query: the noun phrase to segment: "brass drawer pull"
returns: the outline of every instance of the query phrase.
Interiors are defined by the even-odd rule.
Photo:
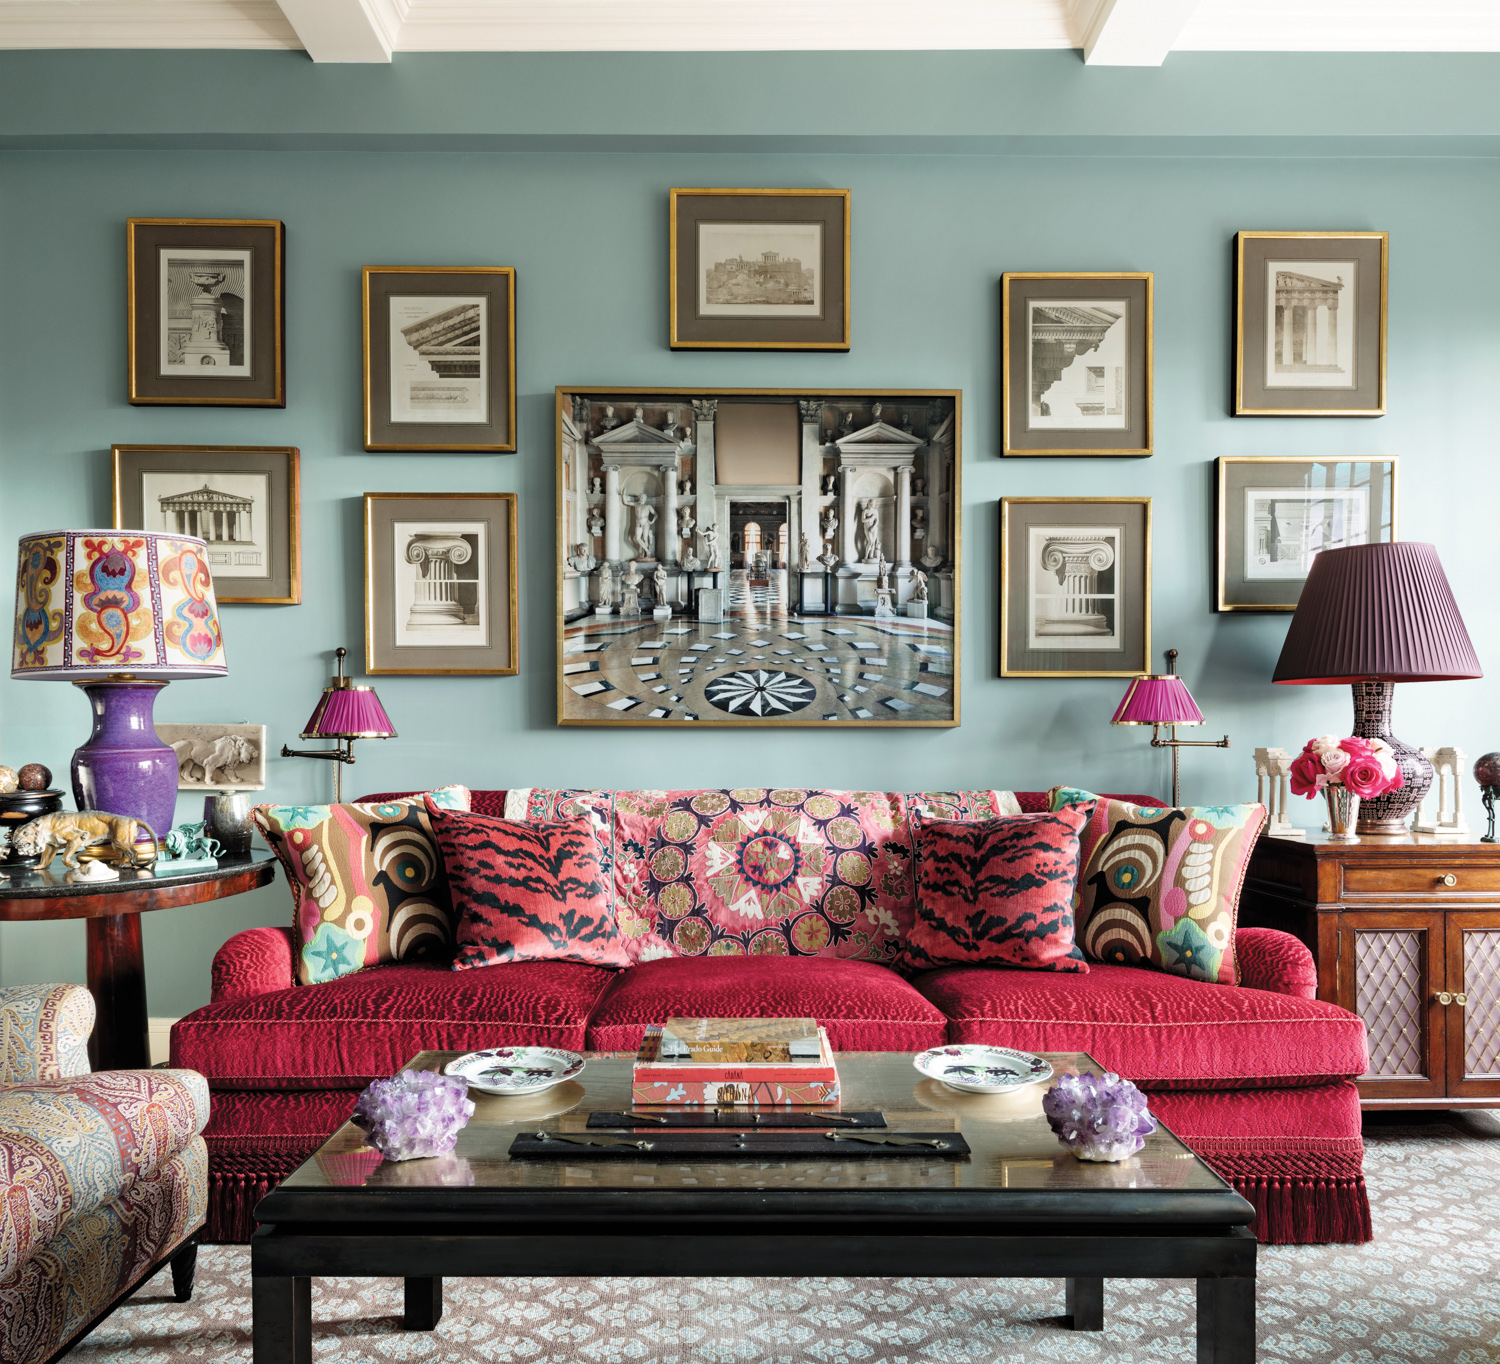
[[[1434,998],[1437,1003],[1443,1006],[1449,1006],[1453,1001],[1453,997],[1451,993],[1446,991],[1440,991],[1435,994]]]
[[[1465,1007],[1467,1003],[1467,997],[1466,993],[1460,992],[1454,994],[1453,999],[1454,1003],[1460,1007]]]
[[[1442,886],[1451,888],[1457,885],[1457,875],[1451,872],[1444,875],[1439,879]]]

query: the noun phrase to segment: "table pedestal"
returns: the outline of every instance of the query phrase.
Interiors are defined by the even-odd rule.
[[[86,920],[87,985],[95,1001],[97,1017],[108,1026],[96,1026],[88,1044],[92,1070],[142,1069],[150,1066],[147,1006],[140,916],[135,913],[94,917]]]

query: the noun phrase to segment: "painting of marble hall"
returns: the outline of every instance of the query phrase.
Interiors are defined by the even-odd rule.
[[[855,393],[580,391],[559,389],[559,722],[563,724],[864,725],[954,725],[958,723],[959,393],[950,391]]]

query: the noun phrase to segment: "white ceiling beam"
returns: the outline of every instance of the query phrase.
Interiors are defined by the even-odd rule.
[[[1083,38],[1084,61],[1089,65],[1136,66],[1161,66],[1200,0],[1102,0]]]
[[[373,0],[277,0],[281,11],[314,62],[325,63],[390,63],[399,31],[399,19],[392,25],[384,6]]]

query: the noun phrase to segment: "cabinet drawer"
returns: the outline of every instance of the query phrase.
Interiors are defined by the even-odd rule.
[[[1435,861],[1424,865],[1385,865],[1365,863],[1343,866],[1343,893],[1345,897],[1380,896],[1446,895],[1451,896],[1500,895],[1500,866],[1475,866],[1457,862],[1450,864]]]

